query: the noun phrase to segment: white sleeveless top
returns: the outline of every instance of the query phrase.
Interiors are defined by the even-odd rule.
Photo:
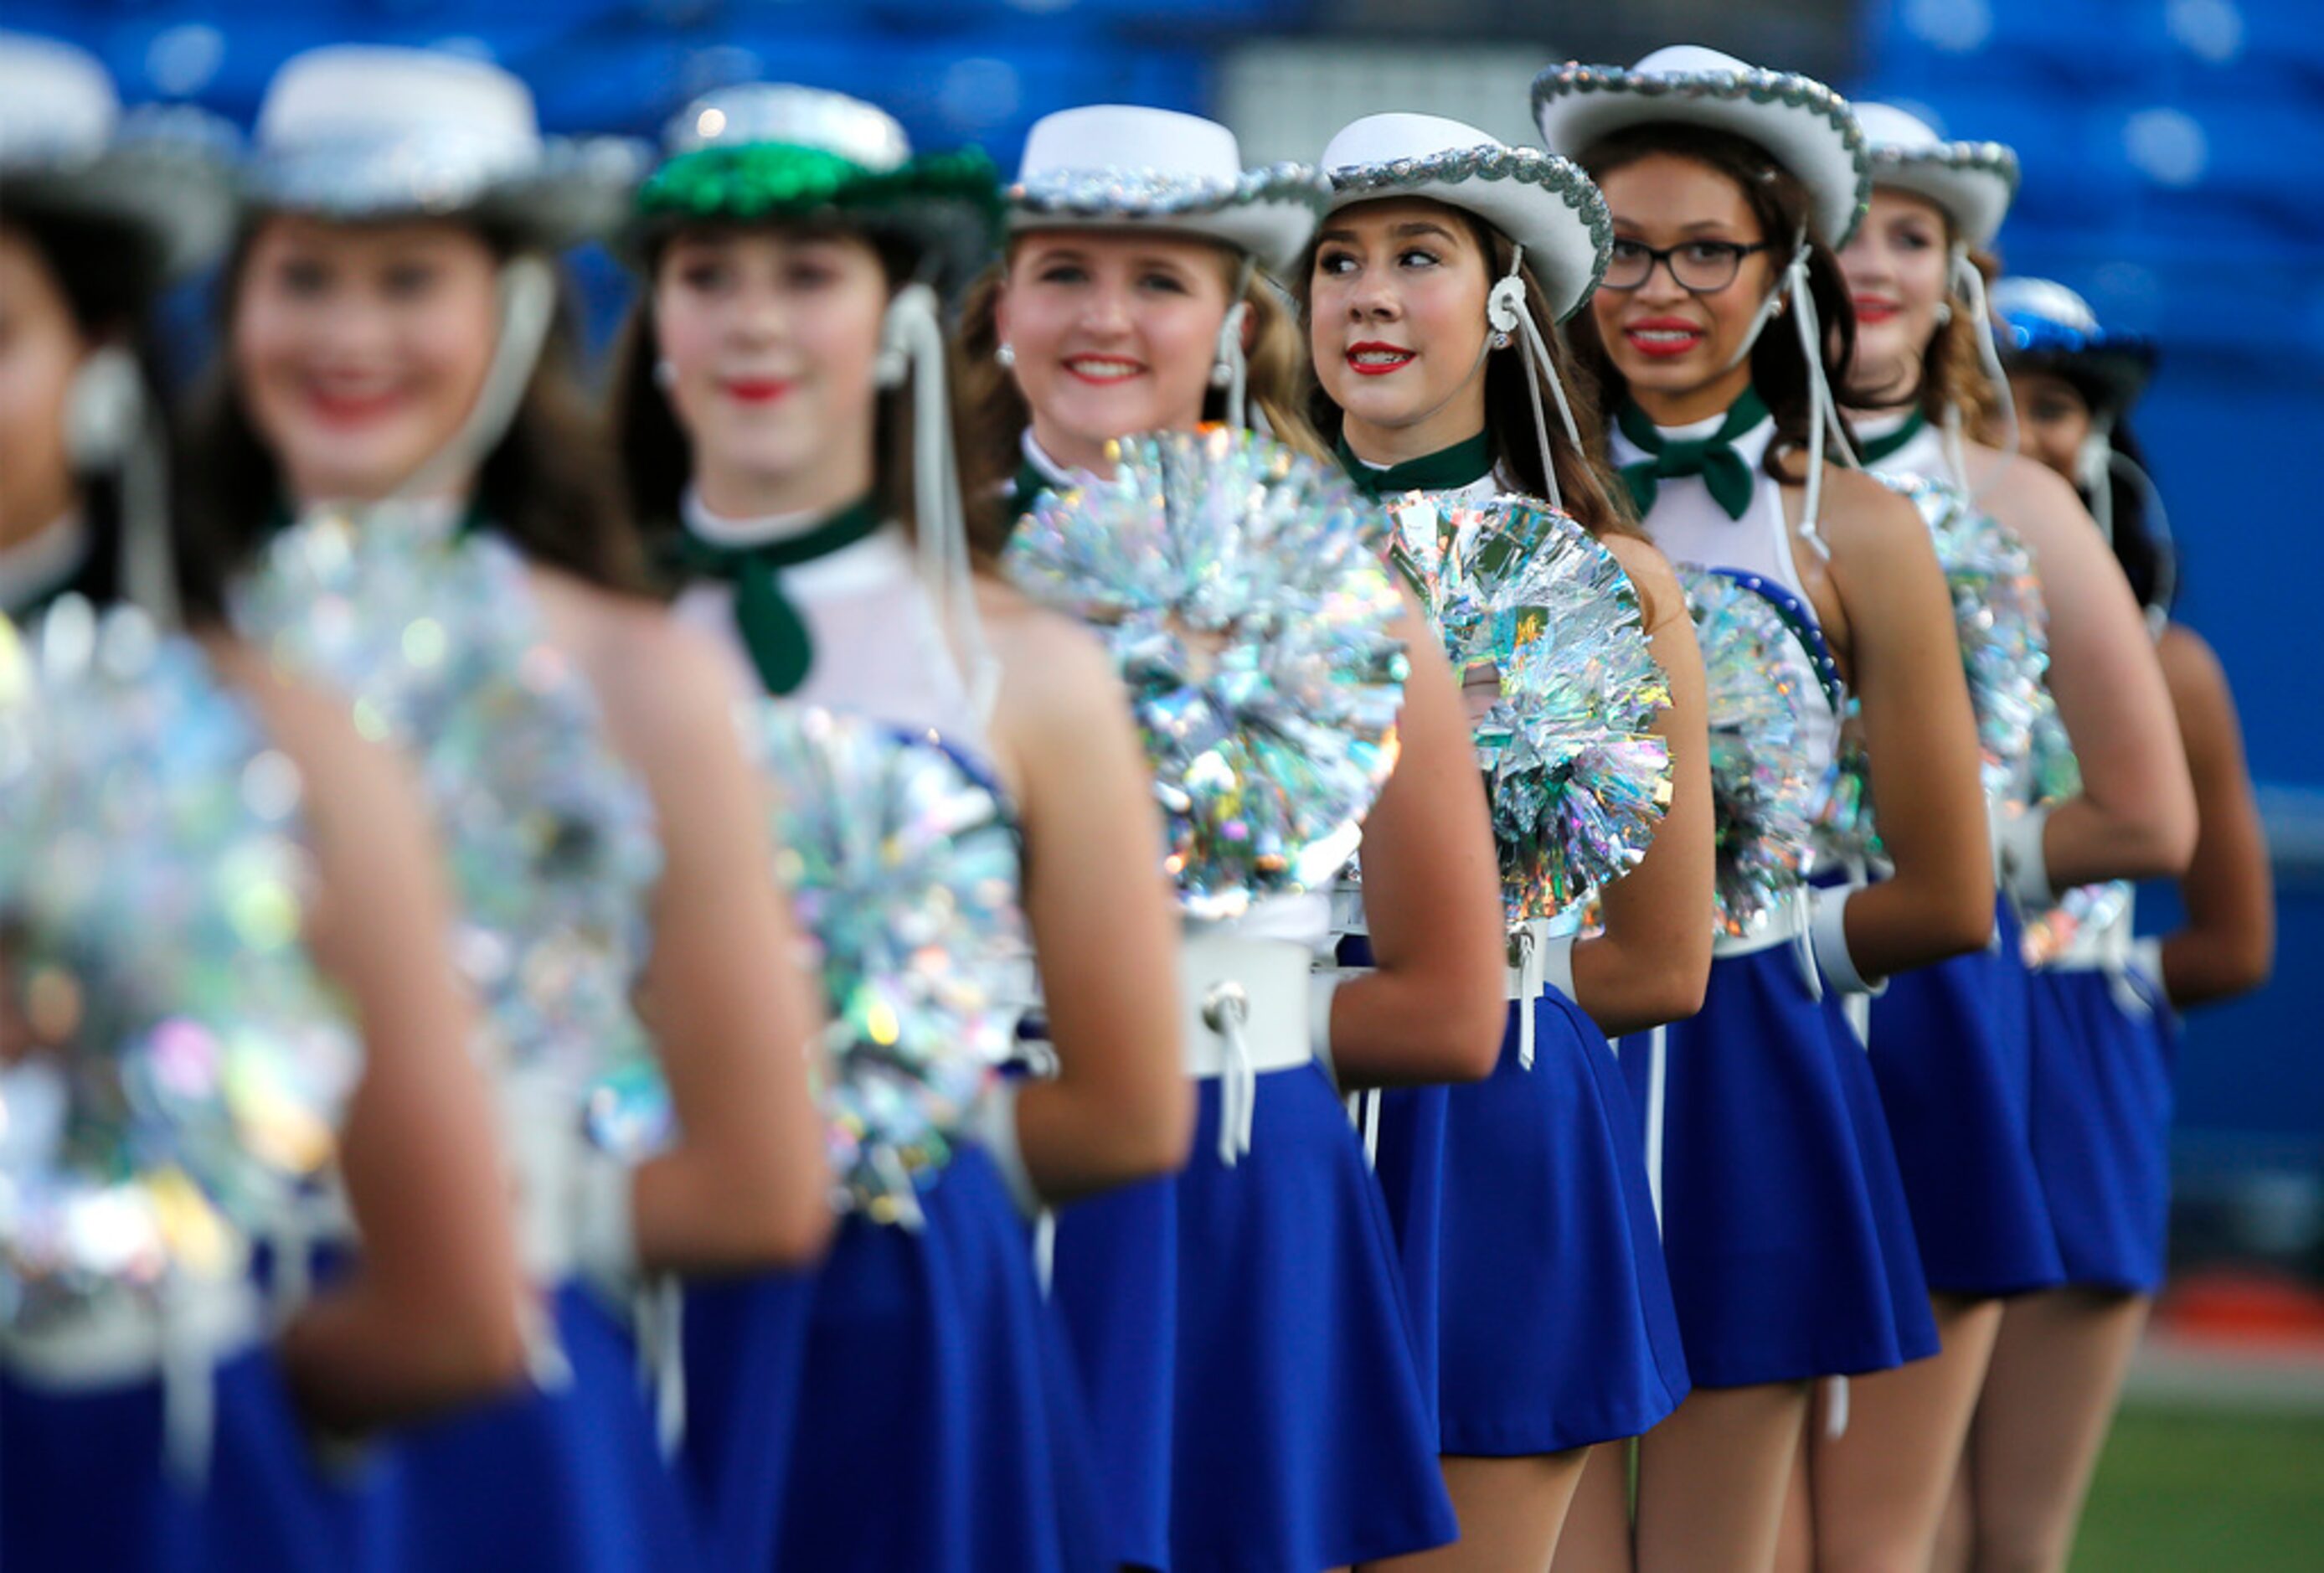
[[[1790,590],[1812,620],[1813,607],[1799,574],[1781,488],[1760,467],[1775,429],[1770,416],[1732,441],[1737,454],[1749,466],[1755,483],[1750,504],[1741,520],[1732,519],[1712,497],[1701,476],[1660,479],[1654,506],[1643,523],[1649,538],[1674,564],[1745,570]],[[1829,704],[1811,705],[1802,736],[1810,766],[1819,775],[1832,765],[1836,754],[1840,718]],[[1811,693],[1822,693],[1821,680],[1808,655],[1794,641],[1785,641],[1783,657],[1794,680]],[[1610,457],[1617,468],[1653,458],[1616,426],[1609,434]],[[1699,422],[1657,429],[1666,440],[1700,440],[1713,434],[1727,418],[1724,412]]]
[[[1941,431],[1932,423],[1925,422],[1900,449],[1867,467],[1876,473],[1903,476],[1966,489],[1965,479],[1956,473],[1947,454]],[[1914,412],[1907,412],[1851,417],[1851,423],[1859,439],[1868,442],[1879,440],[1902,429]]]
[[[937,613],[924,587],[914,552],[900,526],[892,523],[828,556],[781,570],[781,587],[807,627],[812,659],[805,682],[788,698],[801,703],[861,716],[908,730],[933,733],[957,752],[985,764],[991,760],[988,731],[947,645]],[[764,690],[736,625],[732,585],[709,579],[694,584],[678,597],[673,612],[680,622],[711,634],[733,655],[740,691],[756,696]],[[778,515],[746,521],[727,520],[709,513],[689,491],[683,504],[687,527],[715,545],[740,548],[801,533],[824,523],[823,514]]]

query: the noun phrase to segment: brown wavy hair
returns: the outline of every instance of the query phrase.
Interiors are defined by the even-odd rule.
[[[615,478],[598,412],[577,375],[577,316],[569,280],[559,271],[556,321],[508,430],[478,467],[473,499],[484,516],[531,561],[560,569],[603,588],[636,594],[648,583],[635,533],[616,503]],[[278,462],[253,423],[230,365],[234,314],[256,225],[240,234],[217,284],[217,352],[192,400],[186,442],[186,529],[197,550],[229,574],[244,563],[282,516],[289,496]],[[518,249],[510,236],[481,228],[497,260],[507,260]]]
[[[983,555],[998,555],[1015,523],[1004,495],[1022,463],[1020,438],[1031,422],[1031,412],[1012,374],[998,363],[997,307],[1017,250],[1013,241],[1003,259],[977,278],[966,292],[954,344],[962,464],[972,548]],[[1253,268],[1242,299],[1250,308],[1248,407],[1263,417],[1275,440],[1314,458],[1329,461],[1331,455],[1306,414],[1311,366],[1300,327],[1282,290],[1260,269]],[[1244,264],[1241,255],[1222,244],[1217,248],[1231,291]],[[1209,422],[1225,419],[1225,394],[1215,388],[1206,393],[1202,419]]]
[[[1788,264],[1793,238],[1806,232],[1812,200],[1804,183],[1757,143],[1729,133],[1683,124],[1663,122],[1634,126],[1614,134],[1584,150],[1576,161],[1595,180],[1654,154],[1667,153],[1699,163],[1729,179],[1741,190],[1779,271]],[[1775,429],[1762,466],[1766,476],[1789,483],[1781,466],[1794,449],[1805,449],[1812,417],[1811,381],[1793,329],[1773,319],[1757,338],[1749,357],[1753,385],[1770,412]],[[1822,240],[1809,240],[1808,286],[1821,327],[1823,373],[1835,396],[1850,383],[1857,335],[1851,299],[1834,252]],[[1602,409],[1614,407],[1628,397],[1628,384],[1599,338],[1593,313],[1584,311],[1570,325],[1573,359],[1596,386]]]
[[[1605,424],[1589,377],[1578,371],[1530,263],[1518,266],[1529,312],[1542,329],[1582,440],[1578,449],[1552,426],[1551,452],[1563,508],[1594,535],[1643,535],[1624,487],[1616,483],[1608,453]],[[1496,473],[1512,490],[1544,500],[1550,495],[1534,431],[1530,362],[1519,346],[1489,355],[1485,374],[1485,428]],[[1517,254],[1514,243],[1483,217],[1449,204],[1438,204],[1461,219],[1487,265],[1486,286],[1507,275]],[[1308,413],[1323,440],[1336,443],[1342,433],[1343,412],[1312,375]],[[1304,324],[1311,316],[1313,273],[1318,245],[1310,243],[1290,290]],[[1556,397],[1545,383],[1538,388],[1544,415],[1555,423]]]

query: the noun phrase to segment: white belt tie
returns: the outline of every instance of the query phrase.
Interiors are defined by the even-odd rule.
[[[1222,1051],[1222,1106],[1219,1149],[1222,1163],[1234,1168],[1240,1155],[1250,1151],[1254,1128],[1257,1073],[1252,1061],[1246,1030],[1250,1016],[1249,994],[1240,984],[1229,978],[1212,985],[1204,995],[1202,1010],[1203,1023],[1216,1038]]]
[[[1262,1073],[1309,1064],[1313,1059],[1311,976],[1315,958],[1309,948],[1296,941],[1244,938],[1229,926],[1189,931],[1181,951],[1181,1041],[1186,1072],[1194,1080],[1216,1078],[1222,1084],[1219,1160],[1231,1168],[1251,1148],[1254,1136],[1257,1080]]]
[[[1544,947],[1536,926],[1529,922],[1518,928],[1513,937],[1517,956],[1516,965],[1510,968],[1514,997],[1518,1003],[1518,1056],[1521,1068],[1531,1070],[1536,1059],[1536,1026],[1534,1004],[1543,993]]]
[[[216,1370],[226,1360],[259,1344],[264,1337],[266,1309],[256,1289],[244,1277],[214,1280],[177,1277],[164,1282],[150,1297],[107,1291],[42,1328],[0,1332],[0,1363],[29,1385],[73,1392],[118,1386],[155,1376],[162,1386],[164,1460],[174,1478],[189,1491],[200,1491],[207,1482],[216,1431]]]

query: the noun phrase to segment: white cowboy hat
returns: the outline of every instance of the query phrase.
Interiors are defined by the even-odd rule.
[[[194,272],[218,254],[231,231],[230,180],[234,143],[231,127],[200,111],[183,106],[152,107],[124,116],[112,79],[94,55],[69,44],[22,33],[0,32],[0,181],[8,211],[36,220],[44,216],[100,224],[124,233],[141,248],[151,282]]]
[[[624,139],[550,140],[540,135],[532,95],[521,80],[495,65],[441,51],[386,46],[341,45],[310,50],[283,63],[270,82],[257,117],[253,152],[243,171],[243,199],[255,208],[295,211],[347,222],[415,217],[456,217],[504,227],[521,242],[555,250],[604,232],[619,219],[644,159],[636,144]]]
[[[1102,105],[1057,111],[1037,121],[1028,134],[1018,180],[1006,193],[1010,233],[1054,227],[1160,229],[1194,235],[1223,243],[1280,274],[1295,266],[1329,198],[1329,182],[1309,165],[1285,163],[1246,171],[1232,132],[1201,116],[1141,106]]]
[[[1505,144],[1479,129],[1452,119],[1422,114],[1391,113],[1365,116],[1340,130],[1325,149],[1321,162],[1333,184],[1332,212],[1368,200],[1403,196],[1424,198],[1471,211],[1521,246],[1556,320],[1563,321],[1586,300],[1602,273],[1611,242],[1611,223],[1601,194],[1578,166],[1557,155]]]
[[[1536,119],[1547,148],[1577,159],[1609,134],[1637,125],[1674,122],[1725,131],[1759,145],[1805,185],[1810,193],[1812,236],[1836,248],[1846,244],[1869,200],[1870,171],[1865,137],[1847,101],[1827,86],[1806,77],[1755,67],[1722,52],[1692,44],[1660,48],[1628,69],[1569,62],[1543,70],[1532,86]]]
[[[2015,194],[2020,176],[2018,159],[2011,148],[1993,142],[1947,142],[1920,118],[1893,106],[1873,103],[1854,106],[1869,149],[1874,186],[1899,189],[1932,201],[1949,216],[1961,242],[1979,250],[1991,245]]]

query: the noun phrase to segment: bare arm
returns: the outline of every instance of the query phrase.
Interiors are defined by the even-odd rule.
[[[341,1135],[341,1170],[363,1248],[354,1274],[311,1301],[284,1331],[281,1349],[290,1382],[307,1417],[326,1429],[350,1432],[411,1420],[486,1395],[514,1382],[521,1372],[521,1295],[507,1193],[485,1080],[469,1055],[475,1019],[447,960],[449,911],[440,881],[441,859],[426,827],[416,787],[400,758],[360,740],[337,701],[285,685],[246,651],[219,645],[220,664],[259,706],[273,742],[301,771],[320,886],[308,939],[319,965],[350,998],[366,1041],[365,1065]]]
[[[2049,620],[2050,687],[2081,771],[2082,791],[2051,812],[2043,837],[2046,870],[2054,891],[2108,879],[2176,876],[2186,865],[2197,837],[2195,800],[2166,687],[2141,611],[2106,542],[2068,483],[2035,463],[2011,462],[1984,500],[1997,520],[2015,532],[2034,555]]]
[[[2233,696],[2215,653],[2195,633],[2174,625],[2167,628],[2157,648],[2186,747],[2200,826],[2192,860],[2178,884],[2186,911],[2186,925],[2165,939],[2163,950],[2165,992],[2175,1005],[2185,1008],[2235,996],[2261,987],[2272,973],[2274,944],[2273,896],[2267,849],[2247,770]]]
[[[1016,1106],[1018,1137],[1028,1175],[1044,1196],[1059,1200],[1174,1170],[1184,1163],[1192,1137],[1194,1103],[1178,1045],[1178,918],[1159,860],[1163,838],[1148,768],[1118,679],[1101,651],[1083,631],[995,588],[987,590],[988,622],[1005,664],[995,720],[996,739],[1013,764],[1026,839],[1024,896],[1059,1074],[1022,1086]]]
[[[1845,909],[1849,957],[1865,977],[1882,976],[1980,948],[1992,932],[1994,892],[1974,718],[1964,678],[1950,597],[1927,532],[1910,504],[1867,477],[1835,470],[1826,481],[1823,530],[1832,550],[1829,578],[1844,610],[1848,676],[1861,702],[1870,790],[1895,871],[1892,877],[1855,893]]]
[[[641,1263],[650,1269],[701,1272],[795,1263],[819,1252],[832,1226],[822,1131],[807,1075],[820,1012],[788,906],[776,884],[764,787],[742,754],[731,710],[733,689],[715,652],[651,609],[621,609],[624,625],[600,646],[598,686],[617,745],[643,776],[653,800],[664,864],[652,900],[653,946],[639,997],[669,1091],[679,1135],[675,1146],[641,1165],[633,1179],[634,1233]]]
[[[1491,1074],[1506,1020],[1506,941],[1489,814],[1459,685],[1439,643],[1409,596],[1398,634],[1406,643],[1411,669],[1399,722],[1401,754],[1366,823],[1360,850],[1366,912],[1376,969],[1344,982],[1332,999],[1331,1043],[1342,1086],[1354,1087],[1475,1080]]]
[[[1642,541],[1616,537],[1607,541],[1638,588],[1654,652],[1668,683],[1673,699],[1653,728],[1670,747],[1674,784],[1669,810],[1641,863],[1607,890],[1602,901],[1603,932],[1575,946],[1572,963],[1578,1003],[1609,1036],[1642,1030],[1693,1015],[1701,1008],[1711,961],[1714,825],[1709,777],[1705,677],[1683,592],[1662,554]]]

